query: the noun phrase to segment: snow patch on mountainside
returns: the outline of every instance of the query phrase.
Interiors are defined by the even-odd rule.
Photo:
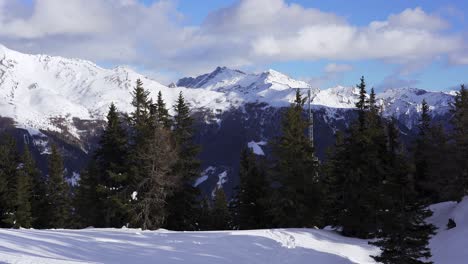
[[[256,141],[252,141],[248,143],[248,148],[250,148],[253,152],[255,154],[261,156],[265,156],[265,154],[261,146],[263,146],[267,144],[265,141],[255,142]]]

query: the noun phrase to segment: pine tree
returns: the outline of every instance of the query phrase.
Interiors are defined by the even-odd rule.
[[[33,193],[32,190],[33,178],[38,173],[33,160],[26,145],[21,161],[23,161],[17,173],[16,178],[16,190],[15,209],[13,225],[17,228],[21,227],[26,228],[32,227],[33,218],[32,213],[32,198]]]
[[[347,188],[344,183],[347,183],[345,178],[347,174],[349,166],[349,150],[344,133],[337,131],[335,137],[335,143],[333,147],[328,150],[326,162],[322,165],[322,184],[324,188],[324,195],[323,202],[326,209],[323,213],[324,214],[323,218],[326,219],[326,223],[333,226],[340,226],[342,213],[345,208],[344,193]]]
[[[51,148],[51,153],[48,162],[48,188],[47,198],[48,196],[49,227],[54,228],[65,228],[70,225],[71,215],[71,208],[70,193],[68,184],[64,178],[64,170],[63,161],[56,145],[53,144]]]
[[[231,220],[227,200],[223,187],[219,187],[216,191],[213,203],[213,207],[211,211],[211,222],[210,229],[215,230],[227,230],[231,229],[230,226]]]
[[[258,166],[255,156],[251,149],[244,149],[241,155],[240,170],[240,184],[238,191],[236,202],[234,208],[237,215],[236,220],[239,229],[258,229],[267,227],[269,224],[267,220],[268,216],[267,204],[268,190],[268,184],[264,170]]]
[[[170,199],[168,203],[168,208],[170,215],[167,223],[167,227],[174,230],[193,230],[197,228],[194,220],[199,213],[200,206],[198,200],[199,192],[197,188],[193,186],[193,182],[200,176],[200,162],[197,158],[199,151],[199,146],[194,143],[194,121],[190,114],[190,110],[181,92],[175,105],[174,128],[173,132],[177,148],[178,159],[174,166],[175,174],[177,177],[177,183],[174,195]]]
[[[0,138],[0,221],[0,227],[12,227],[13,225],[12,219],[14,216],[15,209],[16,191],[16,182],[17,169],[19,162],[18,155],[16,149],[16,143],[14,139],[9,135],[3,134]]]
[[[417,198],[417,194],[414,189],[410,174],[410,166],[406,161],[406,157],[402,154],[398,131],[396,127],[396,121],[392,120],[388,126],[388,155],[386,161],[386,165],[389,169],[382,191],[382,195],[385,200],[385,209],[383,213],[384,220],[378,233],[379,239],[371,243],[381,248],[382,252],[379,256],[372,256],[376,261],[387,264],[426,263],[433,263],[422,260],[427,259],[431,256],[430,250],[428,246],[430,237],[434,234],[434,227],[426,223],[425,219],[432,214]]]
[[[151,100],[149,96],[150,92],[144,89],[142,80],[138,79],[136,82],[136,85],[132,94],[132,105],[135,109],[131,116],[132,122],[137,131],[135,132],[142,132],[138,131],[146,127],[150,119]]]
[[[358,113],[359,117],[358,118],[361,130],[364,129],[365,115],[365,110],[367,110],[368,106],[366,98],[367,98],[367,96],[366,85],[365,80],[363,75],[360,80],[360,84],[356,86],[359,88],[359,99],[357,103],[356,104],[356,108],[358,109]]]
[[[31,201],[32,227],[41,229],[42,228],[46,228],[48,225],[48,210],[47,187],[47,176],[40,171],[39,170],[27,146],[25,146],[24,152],[22,156],[22,160],[23,164],[22,170],[30,177],[31,183]]]
[[[425,100],[422,101],[422,110],[419,125],[419,133],[416,141],[414,153],[415,175],[415,185],[419,198],[427,204],[434,203],[455,198],[456,196],[460,197],[461,190],[456,189],[461,185],[454,180],[456,175],[453,154],[443,127],[440,125],[432,124],[432,119],[429,113],[429,107]]]
[[[346,137],[340,137],[336,144],[334,152],[324,167],[325,176],[323,180],[326,192],[325,198],[327,205],[325,216],[331,218],[333,225],[341,227],[343,235],[366,238],[373,237],[379,229],[382,221],[382,211],[385,205],[380,194],[387,173],[385,165],[386,148],[387,144],[383,123],[375,99],[375,93],[372,92],[368,101],[366,92],[364,79],[361,77],[360,92],[360,99],[356,105],[359,116],[357,122],[352,124],[349,129]]]
[[[321,190],[319,186],[318,171],[318,162],[314,155],[314,149],[305,132],[308,127],[308,123],[303,114],[303,106],[304,102],[299,90],[297,90],[295,102],[287,109],[283,116],[281,128],[281,135],[275,139],[272,145],[274,146],[275,163],[273,171],[274,178],[280,183],[280,187],[276,190],[274,199],[275,203],[273,213],[277,227],[312,227],[319,224]]]
[[[76,221],[79,227],[84,228],[92,226],[95,227],[103,227],[103,220],[99,217],[102,216],[102,212],[100,212],[100,198],[97,191],[98,181],[97,177],[98,173],[95,162],[92,158],[87,166],[87,167],[80,172],[80,178],[78,183],[78,187],[76,190],[73,202],[74,207],[76,211]]]
[[[420,198],[428,202],[427,200],[431,192],[426,185],[429,183],[429,158],[428,158],[430,138],[429,136],[430,132],[431,118],[429,114],[429,107],[425,100],[423,100],[421,110],[422,110],[420,119],[418,127],[419,131],[415,149],[414,153],[415,175],[415,188],[418,193]]]
[[[168,109],[167,110],[166,105],[162,97],[162,93],[159,90],[156,105],[157,121],[161,124],[167,129],[170,129],[172,125]]]
[[[460,91],[458,91],[455,97],[451,112],[453,115],[452,120],[453,128],[454,126],[452,137],[455,143],[456,159],[458,164],[457,168],[458,170],[457,175],[458,183],[462,188],[460,197],[468,194],[468,165],[466,161],[468,160],[468,91],[465,87],[465,85],[461,85]]]
[[[125,193],[125,187],[128,186],[127,168],[128,150],[128,141],[127,136],[120,119],[115,105],[111,104],[107,117],[107,124],[102,136],[95,154],[95,163],[96,171],[89,170],[88,173],[96,173],[96,190],[98,199],[98,209],[100,213],[99,217],[103,222],[97,226],[112,227],[121,227],[128,222],[127,215],[128,197]]]

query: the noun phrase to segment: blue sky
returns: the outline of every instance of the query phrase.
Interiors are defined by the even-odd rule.
[[[379,90],[409,86],[435,90],[448,90],[468,81],[468,19],[463,11],[468,9],[468,0],[441,1],[417,0],[358,0],[354,1],[282,0],[103,0],[88,1],[76,0],[63,1],[59,0],[24,0],[10,1],[0,0],[0,43],[23,52],[43,53],[88,59],[107,67],[123,64],[127,64],[166,84],[183,76],[192,76],[210,71],[218,65],[258,72],[270,68],[283,72],[295,78],[306,80],[321,88],[339,85],[355,85],[361,75],[366,76],[367,82]]]

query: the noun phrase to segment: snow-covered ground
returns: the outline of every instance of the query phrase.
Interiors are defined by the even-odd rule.
[[[13,263],[49,264],[60,263],[127,263],[131,264],[146,263],[201,263],[205,264],[216,263],[266,263],[270,264],[297,263],[341,264],[350,263],[374,263],[368,255],[377,253],[375,248],[368,246],[366,241],[343,237],[330,231],[304,229],[282,230],[230,231],[202,232],[172,232],[164,230],[152,231],[144,231],[132,229],[96,229],[74,230],[26,230],[0,230],[0,262]]]
[[[174,232],[165,230],[151,231],[143,231],[135,229],[95,229],[73,230],[27,230],[1,229],[0,234],[0,263],[32,263],[36,264],[75,263],[198,263],[208,264],[213,263],[317,263],[322,264],[375,263],[370,256],[380,253],[378,249],[369,245],[366,240],[343,237],[333,231],[309,229],[290,229],[235,231],[191,232]],[[459,203],[451,202],[442,203],[431,206],[434,214],[428,221],[439,227],[438,233],[430,242],[435,264],[468,264],[468,196],[463,201]],[[457,222],[457,227],[446,231],[446,225],[450,217]]]

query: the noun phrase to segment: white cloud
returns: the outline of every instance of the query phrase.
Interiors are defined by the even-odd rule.
[[[324,70],[327,73],[340,73],[347,72],[353,70],[353,68],[351,65],[345,64],[341,64],[331,63],[327,65],[326,66]]]
[[[391,63],[397,63],[409,71],[440,57],[447,56],[455,63],[467,64],[463,36],[444,30],[450,28],[450,24],[437,15],[427,13],[419,7],[405,10],[398,14],[392,14],[384,21],[373,21],[364,27],[353,25],[344,18],[332,13],[287,3],[283,0],[240,0],[228,7],[211,12],[200,26],[188,26],[184,24],[184,15],[178,11],[175,2],[171,0],[163,0],[147,6],[135,0],[33,0],[33,7],[20,7],[12,1],[0,0],[0,42],[12,48],[27,52],[44,53],[89,59],[100,62],[136,65],[159,72],[177,72],[191,75],[205,72],[219,65],[235,67],[254,67],[272,62],[298,60],[333,60],[346,61],[376,59]],[[331,71],[347,71],[346,65],[329,65]]]

